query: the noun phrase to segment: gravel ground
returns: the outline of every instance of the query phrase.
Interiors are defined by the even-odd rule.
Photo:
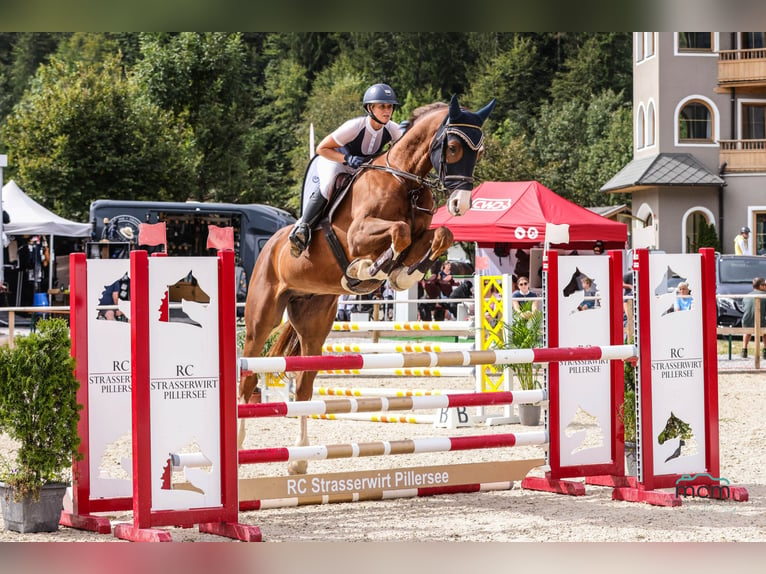
[[[522,490],[517,482],[512,490],[480,493],[271,509],[240,513],[240,522],[260,526],[265,542],[323,541],[328,542],[668,542],[766,541],[766,483],[763,448],[766,438],[766,378],[762,374],[721,372],[719,378],[721,475],[749,490],[750,501],[743,503],[686,499],[681,507],[663,508],[611,500],[610,488],[586,485],[586,496],[574,497]],[[329,444],[423,437],[517,432],[535,429],[514,425],[475,428],[439,429],[427,424],[386,424],[365,422],[309,420],[311,442]],[[362,458],[310,462],[310,473],[542,457],[539,447],[523,447],[377,458]],[[297,420],[261,419],[249,421],[245,448],[292,445],[298,426]],[[0,542],[117,541],[114,537],[61,527],[56,533],[20,534],[0,529]],[[354,381],[353,386],[388,386],[408,388],[471,388],[459,379],[399,379],[392,381],[363,379]],[[168,528],[174,541],[210,541],[222,539],[190,529]],[[242,467],[242,476],[284,475],[284,463]],[[0,452],[7,453],[15,447],[8,437],[0,435]],[[131,520],[130,512],[111,515],[113,522]],[[350,379],[324,383],[352,386]],[[542,475],[542,469],[533,469],[530,475]]]

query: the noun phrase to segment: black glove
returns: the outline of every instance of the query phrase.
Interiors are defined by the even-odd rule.
[[[344,157],[344,163],[349,166],[355,169],[360,167],[365,161],[365,157],[348,154],[347,153]]]

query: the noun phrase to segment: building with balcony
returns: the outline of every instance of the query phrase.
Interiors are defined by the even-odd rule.
[[[630,194],[632,207],[631,234],[633,247],[652,247],[675,253],[696,252],[700,233],[704,224],[715,226],[724,253],[732,253],[734,239],[744,225],[750,228],[749,246],[752,254],[766,254],[766,32],[644,32],[634,34],[633,91],[634,159],[601,188],[605,193]]]

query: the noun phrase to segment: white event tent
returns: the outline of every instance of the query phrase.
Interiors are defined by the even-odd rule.
[[[55,261],[55,254],[53,250],[53,236],[78,237],[88,237],[92,230],[90,223],[80,223],[71,221],[57,215],[38,203],[26,194],[12,179],[2,187],[2,209],[9,215],[10,223],[3,223],[0,218],[0,230],[7,235],[42,235],[51,236],[49,241],[51,261]],[[52,273],[49,273],[49,289],[52,285]]]

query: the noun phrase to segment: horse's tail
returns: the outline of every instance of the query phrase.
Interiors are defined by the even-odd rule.
[[[271,357],[280,356],[296,356],[301,354],[300,342],[296,332],[290,322],[285,322],[272,331],[267,341],[267,346],[270,341],[271,343],[264,354]]]

